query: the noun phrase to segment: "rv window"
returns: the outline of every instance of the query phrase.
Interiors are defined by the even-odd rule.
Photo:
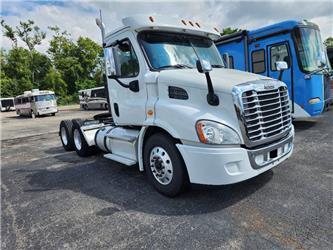
[[[134,77],[138,75],[139,73],[139,63],[137,57],[131,44],[128,40],[126,40],[115,46],[116,50],[116,61],[117,59],[119,65],[117,66],[119,67],[120,77],[124,78],[129,77]]]
[[[91,97],[105,98],[106,97],[105,93],[105,89],[103,88],[104,89],[100,89],[92,90],[92,94]]]
[[[252,54],[252,72],[255,73],[264,73],[266,71],[265,62],[265,52],[262,48],[261,50],[253,51]]]
[[[289,69],[290,65],[290,57],[288,51],[287,45],[285,44],[279,44],[281,45],[276,45],[271,47],[270,50],[270,56],[271,58],[270,63],[271,61],[270,66],[272,71],[276,71],[276,62],[279,61],[283,61],[287,62],[288,66]]]

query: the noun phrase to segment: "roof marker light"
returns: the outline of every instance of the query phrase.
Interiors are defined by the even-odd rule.
[[[214,30],[219,33],[220,33],[218,29],[215,27]]]
[[[190,25],[194,27],[193,23],[190,21],[188,21]]]
[[[154,22],[154,17],[153,16],[149,16],[149,20],[152,22]]]
[[[187,25],[185,20],[181,20],[181,22],[185,25]]]
[[[198,22],[194,23],[198,26],[197,27],[201,28],[200,24]]]

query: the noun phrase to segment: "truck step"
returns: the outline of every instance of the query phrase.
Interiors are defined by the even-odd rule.
[[[137,162],[134,160],[130,159],[117,155],[109,153],[107,154],[105,154],[104,157],[111,160],[121,163],[125,165],[130,166],[135,165]]]

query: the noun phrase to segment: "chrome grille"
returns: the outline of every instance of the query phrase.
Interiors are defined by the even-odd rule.
[[[248,139],[252,142],[260,141],[278,135],[291,127],[291,116],[289,104],[288,91],[286,87],[281,85],[276,88],[267,90],[261,89],[260,90],[252,89],[241,92],[241,106],[244,125]]]

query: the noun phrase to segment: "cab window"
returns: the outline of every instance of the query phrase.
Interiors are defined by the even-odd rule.
[[[287,62],[288,66],[289,69],[290,65],[290,57],[287,46],[286,44],[279,44],[281,45],[276,45],[271,47],[270,49],[270,53],[271,61],[270,66],[272,71],[276,71],[276,62],[280,61],[284,61]]]
[[[124,78],[137,76],[139,73],[139,63],[136,55],[132,45],[131,44],[129,40],[124,40],[115,46],[116,50],[115,56],[118,63],[119,70],[120,74],[120,77]]]

